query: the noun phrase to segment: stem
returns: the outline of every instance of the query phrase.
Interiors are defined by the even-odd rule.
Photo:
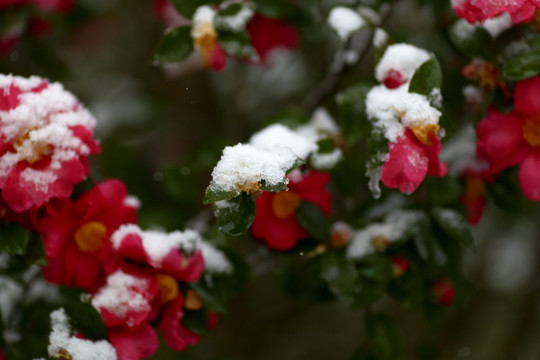
[[[316,108],[328,97],[336,91],[339,82],[342,76],[362,62],[372,46],[373,42],[374,28],[369,28],[370,32],[359,51],[357,60],[353,63],[349,64],[345,59],[346,53],[351,50],[351,38],[347,39],[347,41],[343,42],[335,55],[331,66],[328,73],[321,83],[319,84],[307,98],[304,103],[304,107],[310,114]],[[396,0],[383,9],[384,12],[381,16],[380,26],[382,26],[388,19],[390,17]]]

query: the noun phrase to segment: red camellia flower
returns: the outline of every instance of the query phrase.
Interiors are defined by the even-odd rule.
[[[92,295],[92,305],[100,312],[107,327],[111,344],[115,347],[119,360],[140,360],[151,356],[158,350],[159,343],[156,331],[147,323],[156,317],[159,304],[159,286],[156,278],[141,272],[126,272],[119,270],[107,277],[106,284]]]
[[[40,207],[52,198],[66,198],[70,196],[74,185],[83,180],[89,173],[88,156],[99,152],[99,144],[91,137],[96,120],[78,102],[76,98],[57,83],[50,84],[45,80],[35,77],[28,78],[0,75],[0,182],[1,196],[11,209],[17,212],[22,212]]]
[[[419,137],[425,141],[420,140],[410,129],[406,129],[405,134],[399,137],[396,142],[389,144],[389,154],[383,166],[382,173],[382,180],[385,185],[390,188],[398,188],[401,192],[408,193],[414,192],[423,180],[427,174],[435,176],[445,176],[447,172],[447,165],[439,160],[439,155],[441,148],[440,140],[434,131],[427,138]]]
[[[526,197],[534,201],[540,201],[540,182],[538,178],[540,171],[540,104],[538,100],[540,96],[540,76],[518,82],[515,91],[515,104],[514,112],[509,114],[502,114],[492,108],[487,117],[479,122],[477,129],[478,142],[477,147],[477,154],[479,158],[489,162],[491,173],[496,173],[508,167],[520,164],[519,179],[522,190]]]
[[[454,300],[455,296],[455,289],[454,285],[451,280],[446,279],[442,279],[434,282],[431,287],[431,291],[432,295],[437,303],[441,305],[447,306],[452,304]]]
[[[329,175],[326,173],[311,171],[305,174],[294,172],[288,176],[290,181],[288,185],[289,190],[276,193],[270,192],[262,192],[261,196],[256,200],[257,209],[255,219],[252,226],[252,230],[255,237],[263,238],[267,244],[271,249],[281,251],[291,249],[296,245],[297,241],[309,237],[308,232],[302,228],[295,216],[295,211],[303,201],[311,202],[319,207],[325,215],[329,216],[331,211],[331,197],[329,192],[325,188],[329,181]]]
[[[118,180],[111,179],[101,183],[74,201],[66,199],[58,199],[52,202],[47,208],[47,214],[40,219],[37,228],[43,238],[48,264],[43,270],[44,278],[51,282],[88,289],[97,286],[105,277],[106,273],[110,273],[116,269],[112,245],[109,239],[116,229],[123,224],[136,222],[137,218],[136,212],[137,204],[130,203],[125,185]]]
[[[201,250],[197,249],[194,241],[196,234],[191,231],[166,233],[155,231],[143,231],[135,225],[123,225],[113,236],[112,240],[117,254],[125,260],[124,269],[143,273],[154,278],[157,285],[157,291],[154,302],[155,310],[153,316],[149,317],[149,320],[162,311],[159,327],[167,344],[176,351],[184,350],[187,345],[193,345],[199,340],[199,336],[188,330],[181,322],[184,307],[195,311],[202,308],[202,298],[192,290],[188,290],[185,298],[178,286],[178,282],[194,282],[198,280],[204,269],[205,265]],[[191,251],[189,255],[182,252]]]
[[[268,55],[275,49],[280,48],[292,50],[297,48],[299,39],[298,30],[294,27],[278,19],[268,17],[261,14],[255,14],[251,20],[246,24],[246,29],[250,36],[252,46],[259,56],[263,64],[267,63]]]
[[[472,23],[479,21],[484,21],[505,12],[509,13],[514,23],[523,23],[528,22],[533,18],[535,10],[540,7],[540,0],[452,0],[452,6],[457,15],[467,20]]]

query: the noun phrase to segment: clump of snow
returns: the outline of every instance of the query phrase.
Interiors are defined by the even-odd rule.
[[[270,148],[260,149],[248,144],[238,144],[234,146],[229,146],[224,149],[222,156],[212,172],[212,181],[209,187],[209,191],[233,193],[238,195],[243,191],[249,192],[258,189],[263,181],[269,186],[277,186],[284,182],[288,182],[285,176],[288,170],[296,164],[298,158],[289,147],[277,146]]]
[[[114,314],[121,319],[125,319],[128,326],[132,326],[137,325],[132,323],[128,315],[132,312],[151,312],[151,305],[145,296],[148,292],[150,284],[148,279],[142,278],[127,274],[120,270],[118,270],[107,278],[107,283],[96,294],[91,301],[93,306],[98,309],[102,308]]]
[[[396,44],[388,46],[383,56],[377,65],[375,71],[375,76],[378,81],[383,82],[390,70],[394,70],[400,72],[404,79],[409,80],[411,79],[417,69],[425,62],[430,59],[431,55],[427,51],[408,44]]]
[[[63,308],[61,308],[52,312],[50,316],[52,330],[49,337],[49,341],[48,352],[51,357],[56,358],[62,355],[66,356],[69,354],[71,360],[117,360],[116,352],[114,348],[109,342],[102,340],[96,342],[71,336],[71,330],[66,313]]]
[[[313,167],[318,170],[329,170],[335,167],[338,162],[343,158],[343,152],[340,148],[335,148],[332,152],[328,153],[313,153],[310,159],[310,162]]]
[[[136,196],[132,195],[128,195],[124,200],[124,205],[135,209],[139,209],[141,207],[141,203],[140,199]]]
[[[511,17],[508,13],[503,13],[496,17],[487,20],[482,23],[482,25],[490,35],[494,38],[496,38],[502,33],[513,26],[513,23]]]
[[[388,34],[383,29],[379,28],[377,28],[374,33],[373,39],[373,43],[374,47],[379,48],[383,47],[388,41]]]
[[[369,92],[366,99],[366,112],[376,129],[382,131],[386,139],[394,143],[405,131],[405,127],[412,127],[438,124],[441,115],[440,111],[433,107],[425,96],[415,93],[408,93],[408,86],[402,86],[396,89],[389,89],[383,85],[379,85],[372,88]]]
[[[117,249],[121,246],[123,239],[130,234],[135,234],[141,238],[143,247],[145,251],[151,259],[152,266],[159,267],[166,256],[172,251],[176,249],[191,253],[200,250],[204,259],[205,265],[205,271],[217,273],[230,273],[233,269],[231,264],[223,253],[202,238],[198,232],[193,230],[180,231],[176,231],[169,233],[153,230],[142,231],[136,224],[127,224],[122,226],[112,235],[111,239],[113,246]]]
[[[217,12],[208,5],[204,5],[197,8],[193,16],[192,23],[191,36],[195,39],[199,39],[207,35],[209,31],[215,33],[213,24],[216,13]]]
[[[235,32],[239,32],[244,30],[247,23],[254,15],[254,11],[251,6],[246,5],[248,4],[243,4],[240,10],[236,14],[228,16],[215,16],[215,23],[216,27],[220,28],[224,28]]]
[[[250,144],[256,148],[266,150],[271,149],[277,146],[289,147],[296,156],[304,160],[306,160],[310,153],[317,151],[318,147],[315,139],[312,137],[303,136],[281,124],[273,124],[254,134],[250,139]]]
[[[299,159],[307,160],[310,156],[311,165],[315,168],[321,170],[327,170],[333,168],[342,158],[342,150],[337,148],[328,153],[319,153],[319,146],[317,142],[322,139],[339,137],[341,134],[341,130],[327,111],[323,108],[319,108],[314,111],[310,122],[293,130],[281,124],[274,124],[254,134],[250,140],[250,145],[260,149],[269,149],[276,146],[287,147],[291,149]]]
[[[422,212],[414,211],[397,210],[389,213],[381,223],[373,223],[362,229],[355,232],[351,241],[347,249],[347,258],[354,260],[358,260],[371,253],[375,252],[376,248],[373,242],[375,239],[382,238],[390,243],[394,242],[402,237],[407,229],[424,216]]]
[[[346,40],[351,34],[360,29],[366,24],[365,20],[355,11],[349,8],[345,7],[334,7],[331,11],[328,18],[328,23],[331,28],[336,32],[342,41]]]

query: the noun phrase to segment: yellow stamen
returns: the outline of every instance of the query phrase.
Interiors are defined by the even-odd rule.
[[[429,124],[427,125],[422,125],[411,127],[411,129],[417,139],[424,144],[428,146],[432,145],[432,141],[433,137],[437,135],[441,127],[437,124]]]
[[[40,160],[44,157],[50,154],[52,150],[52,146],[43,140],[37,141],[31,139],[31,134],[36,128],[29,128],[16,139],[14,143],[14,148],[28,163],[32,164]]]
[[[523,137],[528,144],[532,146],[540,146],[540,119],[526,119],[525,123],[522,127],[522,131]]]
[[[215,49],[217,45],[217,33],[214,28],[212,23],[209,22],[198,25],[196,31],[194,31],[194,43],[195,47],[200,51],[203,63],[204,66],[209,66],[211,59],[212,54]]]
[[[292,192],[288,191],[282,191],[274,195],[272,202],[272,210],[275,216],[279,218],[284,219],[289,217],[294,214],[295,210],[300,206],[301,202],[300,197],[296,194]]]
[[[59,348],[53,355],[52,353],[52,358],[59,360],[72,360],[72,356],[67,350],[63,348]]]
[[[479,77],[479,82],[481,87],[490,91],[495,89],[499,83],[500,76],[500,72],[494,64],[489,62],[485,62],[480,70]]]
[[[199,293],[193,290],[187,290],[185,297],[184,306],[187,310],[198,310],[202,308],[204,304],[203,298],[202,297]]]
[[[381,235],[378,235],[372,239],[372,244],[375,249],[376,250],[380,252],[385,252],[389,245],[389,240],[385,237]]]
[[[161,304],[164,304],[170,302],[178,296],[179,292],[177,281],[172,277],[166,274],[157,274],[158,290],[158,296]]]
[[[91,221],[86,223],[77,229],[74,235],[75,240],[80,250],[84,252],[94,252],[100,248],[103,244],[107,231],[106,227],[102,222]]]
[[[258,192],[262,186],[260,182],[249,182],[247,181],[243,183],[236,186],[239,192],[244,192],[247,194],[252,194]]]

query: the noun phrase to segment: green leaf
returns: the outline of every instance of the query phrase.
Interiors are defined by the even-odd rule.
[[[318,153],[325,154],[331,153],[334,151],[335,147],[334,140],[330,138],[324,138],[317,141],[318,149]]]
[[[449,37],[453,44],[461,51],[465,54],[471,57],[480,57],[488,60],[493,57],[494,41],[490,34],[482,27],[471,25],[465,22],[465,20],[459,20],[450,28]],[[468,34],[463,35],[464,27],[473,27]]]
[[[433,56],[421,65],[416,71],[413,77],[409,86],[409,93],[416,93],[427,96],[431,96],[433,89],[440,89],[442,85],[442,73],[440,65],[436,58]]]
[[[351,145],[370,132],[369,127],[369,122],[367,118],[365,102],[367,94],[371,89],[373,85],[361,84],[356,84],[346,89],[337,95],[337,99],[341,109],[342,117],[342,128],[348,145]]]
[[[254,61],[258,59],[258,56],[251,44],[250,35],[245,31],[238,32],[228,31],[218,31],[218,39],[219,43],[228,55],[248,58]]]
[[[161,63],[180,62],[189,56],[193,51],[194,47],[191,35],[191,27],[187,26],[181,26],[183,27],[178,27],[164,34],[157,47],[156,53],[154,55],[154,61]]]
[[[253,0],[256,6],[257,12],[266,15],[270,17],[279,18],[285,18],[294,16],[296,12],[296,8],[290,1],[286,0]]]
[[[379,299],[384,293],[385,289],[385,285],[377,282],[375,282],[363,277],[360,277],[353,287],[353,306],[357,308],[364,308]]]
[[[89,301],[86,294],[82,294],[77,298],[69,299],[64,307],[67,314],[71,319],[74,329],[82,333],[86,337],[93,340],[108,339],[107,330],[103,319],[97,309]],[[73,297],[75,294],[73,291],[72,293]]]
[[[330,290],[340,295],[347,297],[353,297],[353,289],[354,285],[357,280],[357,275],[354,266],[345,256],[342,252],[329,252],[320,256],[317,260],[321,262],[321,271],[320,276],[329,286]]]
[[[191,310],[183,310],[182,324],[188,328],[191,331],[199,335],[206,335],[209,331],[209,327],[208,314],[207,310],[203,308],[203,309],[195,311]]]
[[[27,243],[27,232],[21,225],[13,223],[7,223],[0,225],[0,251],[5,252],[12,254],[19,255],[23,255],[26,253]]]
[[[370,345],[372,346],[376,359],[394,360],[402,358],[401,353],[401,340],[397,329],[393,322],[385,314],[371,314],[366,317],[366,330]]]
[[[206,276],[202,276],[197,283],[186,284],[191,288],[198,292],[202,297],[204,301],[204,306],[211,311],[226,312],[228,303],[242,291],[244,286],[250,275],[250,270],[249,266],[242,257],[231,251],[223,250],[233,267],[233,274],[216,274],[211,277]]]
[[[26,254],[24,260],[26,264],[33,265],[37,265],[43,267],[47,266],[47,260],[45,251],[43,241],[40,235],[32,232],[29,237],[27,249]]]
[[[431,214],[436,224],[451,238],[461,243],[472,250],[476,250],[474,236],[470,225],[463,215],[454,210],[449,209],[436,208],[432,210]]]
[[[365,277],[378,282],[385,282],[391,280],[393,276],[393,264],[391,260],[386,256],[381,254],[369,254],[363,258],[359,266],[359,273]]]
[[[502,67],[501,75],[503,79],[510,81],[517,81],[533,77],[540,74],[540,52],[534,51],[536,52],[528,52],[519,54],[513,57],[506,62]]]
[[[318,206],[310,202],[302,202],[300,206],[296,210],[296,217],[302,227],[307,230],[309,234],[319,241],[323,241],[329,238],[330,232],[331,223],[330,221]]]
[[[239,237],[245,234],[252,224],[255,217],[256,207],[255,201],[253,197],[244,193],[231,200],[224,200],[215,203],[214,212],[220,230],[225,234],[232,237]]]
[[[212,183],[207,187],[204,200],[203,199],[203,204],[208,204],[223,200],[229,200],[234,198],[238,196],[238,192],[234,191],[228,191],[230,192],[218,190],[217,187],[214,182],[210,182]]]
[[[219,4],[224,0],[206,0],[203,2],[200,0],[171,0],[171,2],[177,11],[184,17],[190,19],[192,18],[197,8],[203,5],[215,4]]]

